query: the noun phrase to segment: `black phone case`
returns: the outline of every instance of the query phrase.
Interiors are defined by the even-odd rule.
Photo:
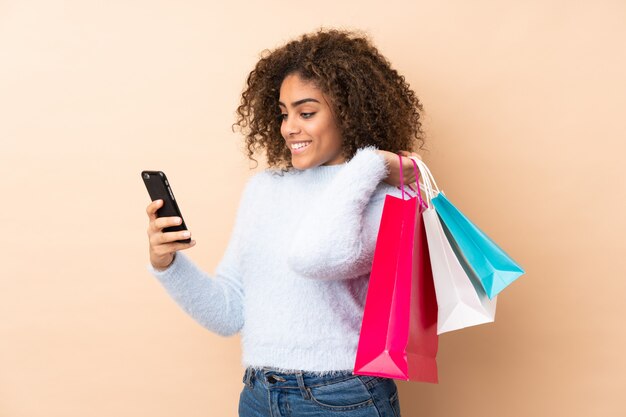
[[[182,222],[180,225],[163,228],[163,232],[187,230],[186,225],[176,201],[170,185],[165,174],[161,171],[142,171],[141,175],[152,201],[159,199],[163,199],[163,206],[156,211],[157,217],[166,217],[177,216],[181,218]],[[186,243],[190,243],[191,239],[178,240],[177,242]]]

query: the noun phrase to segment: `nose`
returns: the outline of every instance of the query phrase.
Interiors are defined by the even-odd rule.
[[[295,117],[287,117],[287,119],[283,121],[283,125],[284,131],[286,135],[291,136],[295,134],[299,133],[300,130],[299,125]]]

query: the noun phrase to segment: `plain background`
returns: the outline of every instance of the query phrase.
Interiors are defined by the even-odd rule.
[[[323,26],[365,30],[424,102],[428,152],[422,155],[448,195],[465,213],[528,270],[500,296],[496,323],[442,335],[439,344],[440,385],[398,382],[404,416],[626,416],[623,391],[626,386],[625,285],[625,184],[623,171],[626,97],[626,3],[622,1],[332,1],[298,2],[273,0],[218,2],[196,1],[85,1],[4,0],[0,2],[0,258],[0,417],[142,416],[235,416],[243,373],[238,336],[224,339],[208,332],[183,313],[147,271],[146,206],[149,200],[139,174],[144,168],[166,171],[198,246],[187,252],[204,270],[212,274],[227,244],[244,181],[255,172],[243,153],[241,136],[230,129],[245,79],[262,50]]]

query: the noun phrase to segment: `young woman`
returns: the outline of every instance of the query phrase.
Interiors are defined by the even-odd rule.
[[[352,375],[369,277],[385,195],[399,196],[400,175],[406,183],[415,183],[412,163],[407,157],[401,167],[398,155],[418,156],[410,151],[423,144],[420,119],[421,103],[403,78],[364,36],[348,31],[324,30],[303,36],[263,55],[248,78],[235,124],[244,132],[250,160],[257,151],[264,152],[270,168],[250,178],[242,195],[232,236],[213,278],[200,269],[181,251],[195,245],[174,242],[191,236],[188,232],[162,232],[163,228],[181,221],[172,217],[157,218],[155,213],[162,203],[158,200],[148,205],[150,260],[149,269],[173,298],[192,317],[209,330],[227,337],[241,331],[245,385],[240,396],[239,415],[244,417],[279,416],[400,416],[397,387],[392,379]]]

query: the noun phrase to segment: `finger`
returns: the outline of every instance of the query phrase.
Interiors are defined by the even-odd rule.
[[[163,202],[163,200],[159,199],[152,202],[147,206],[146,211],[150,219],[150,220],[154,220],[157,218],[156,215],[157,210],[162,206]]]
[[[184,240],[190,238],[191,234],[187,229],[183,231],[168,232],[157,234],[156,239],[158,244],[166,244],[178,241],[179,240]]]
[[[162,256],[173,253],[177,251],[187,249],[196,245],[196,240],[192,240],[188,243],[183,243],[179,242],[163,244],[153,248],[153,253],[159,256]]]
[[[189,248],[195,246],[196,242],[197,241],[193,240],[188,243],[180,243],[180,242],[173,244],[173,246],[176,251],[180,250],[184,250]]]
[[[180,240],[184,240],[188,239],[191,235],[189,231],[185,230],[186,231],[165,232],[153,233],[149,238],[151,245],[156,248],[156,247],[165,245],[169,245],[176,242]]]
[[[403,168],[407,176],[408,175],[412,175],[414,172],[414,164],[411,157],[409,157],[404,160],[403,161]]]
[[[170,216],[172,217],[163,217],[157,218],[153,221],[153,225],[156,230],[160,230],[166,227],[175,226],[179,225],[182,223],[182,219],[180,217],[174,216]]]

